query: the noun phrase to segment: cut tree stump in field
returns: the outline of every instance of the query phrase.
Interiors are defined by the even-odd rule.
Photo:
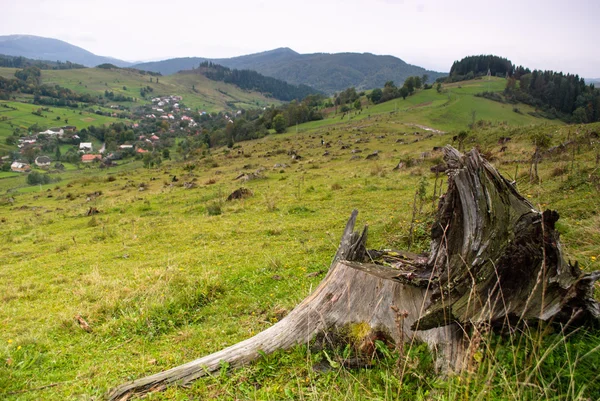
[[[479,324],[500,325],[535,319],[576,324],[600,321],[600,306],[593,296],[594,283],[600,276],[600,272],[583,274],[577,265],[565,262],[554,225],[559,215],[553,211],[539,212],[475,150],[464,155],[448,145],[444,149],[448,178],[448,190],[439,204],[437,219],[432,228],[431,252],[427,257],[399,251],[366,251],[367,228],[354,233],[357,211],[353,211],[344,231],[340,245],[326,276],[314,292],[278,323],[253,337],[217,352],[180,366],[124,384],[114,389],[108,396],[110,400],[126,400],[132,395],[161,390],[172,384],[184,385],[220,369],[224,361],[233,367],[251,362],[261,355],[311,341],[315,335],[352,324],[368,324],[373,332],[380,332],[397,342],[415,340],[427,343],[435,354],[437,367],[445,372],[460,371],[467,362],[465,327]],[[398,324],[399,314],[403,318],[402,330]]]

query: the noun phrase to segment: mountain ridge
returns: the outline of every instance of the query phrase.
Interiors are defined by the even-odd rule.
[[[25,34],[17,34],[13,35],[0,35],[0,54],[12,56],[21,56],[33,59],[40,60],[60,61],[64,62],[69,61],[91,67],[101,64],[110,63],[120,67],[130,67],[133,63],[111,57],[99,56],[87,50],[64,41],[57,39]]]
[[[136,64],[132,67],[170,75],[182,70],[195,69],[201,62],[208,61],[234,69],[247,69],[256,71],[264,75],[283,80],[291,84],[299,85],[304,84],[328,93],[333,93],[353,86],[360,90],[383,87],[386,81],[393,81],[397,84],[401,84],[409,76],[428,74],[431,81],[447,74],[429,70],[409,64],[394,56],[388,55],[376,55],[372,53],[356,53],[352,52],[334,53],[318,53],[300,54],[289,48],[284,47],[257,53],[229,58],[207,58],[197,57],[175,58],[159,61]]]
[[[263,75],[281,80],[293,85],[306,85],[326,93],[332,94],[353,86],[358,90],[365,90],[383,87],[386,82],[391,81],[400,86],[408,76],[428,75],[430,82],[446,74],[409,64],[397,57],[390,55],[376,55],[372,53],[345,52],[341,53],[315,53],[301,54],[288,47],[282,47],[257,53],[227,58],[186,57],[141,63],[133,63],[109,57],[99,56],[84,49],[61,40],[31,35],[0,35],[0,54],[28,57],[33,59],[67,61],[91,67],[107,63],[120,67],[131,67],[147,71],[159,72],[164,75],[170,75],[180,71],[196,69],[201,62],[209,61],[233,69],[255,71]]]

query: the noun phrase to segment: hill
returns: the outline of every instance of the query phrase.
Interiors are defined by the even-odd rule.
[[[16,400],[96,398],[124,381],[167,369],[250,337],[285,317],[323,279],[350,210],[360,208],[359,222],[369,222],[370,248],[405,247],[414,222],[415,252],[425,249],[440,182],[428,169],[441,161],[441,154],[431,149],[452,143],[453,133],[437,134],[403,124],[402,118],[388,112],[370,120],[346,120],[338,126],[308,129],[304,132],[269,136],[240,144],[242,149],[219,148],[185,161],[165,160],[159,168],[143,168],[141,161],[107,170],[91,167],[65,172],[60,183],[26,187],[24,176],[0,179],[0,235],[5,238],[0,285],[1,300],[0,320],[11,323],[0,326],[0,399]],[[478,337],[472,371],[449,377],[438,377],[427,347],[407,343],[401,354],[378,340],[376,357],[365,362],[368,369],[343,365],[355,346],[335,343],[325,350],[326,339],[262,357],[246,367],[231,369],[224,365],[221,373],[153,396],[158,399],[400,399],[470,399],[505,400],[527,399],[584,400],[600,397],[595,381],[599,359],[600,333],[577,330],[564,337],[558,327],[545,340],[536,326],[529,333],[507,340],[483,331]],[[559,228],[565,251],[587,271],[598,268],[600,249],[598,182],[594,150],[584,145],[588,134],[600,130],[599,124],[573,128],[547,125],[510,126],[480,127],[470,132],[466,147],[478,146],[508,178],[514,176],[518,190],[535,205],[549,205],[560,212]],[[532,184],[527,176],[534,134],[550,135],[551,145],[572,144],[545,157],[540,166],[541,182]],[[243,184],[233,178],[260,169],[262,178],[243,183],[254,195],[242,200],[226,201],[226,196]],[[415,188],[425,188],[423,211],[414,211]],[[470,115],[456,114],[457,125],[468,125]],[[359,324],[350,328],[355,339],[366,330]],[[101,212],[93,217],[85,214],[92,206]],[[511,137],[503,151],[499,141]],[[404,168],[393,170],[400,160],[405,161]],[[292,160],[290,149],[303,156]],[[365,156],[379,149],[375,160]],[[326,153],[321,138],[331,144]]]
[[[209,62],[203,62],[198,69],[187,71],[182,71],[179,73],[199,73],[212,80],[226,82],[237,86],[242,89],[249,90],[254,90],[283,101],[301,100],[310,95],[319,94],[323,94],[318,91],[306,85],[293,85],[281,80],[271,77],[265,76],[255,71],[246,69],[231,69]]]
[[[176,94],[184,97],[184,103],[189,107],[197,108],[209,112],[243,108],[256,108],[281,103],[277,100],[267,97],[257,92],[243,90],[233,85],[222,82],[213,81],[200,74],[179,74],[163,77],[153,77],[135,69],[111,68],[87,68],[83,69],[59,70],[41,70],[41,84],[58,85],[70,89],[75,92],[99,96],[104,96],[106,90],[117,95],[134,98],[136,102],[119,102],[126,106],[134,106],[142,103],[141,94],[142,89],[150,87],[152,91],[148,96],[154,96]],[[15,68],[0,68],[0,75],[9,78],[14,77]]]
[[[130,66],[132,63],[108,57],[98,56],[82,48],[57,39],[28,35],[5,35],[0,37],[0,54],[15,56],[21,56],[33,59],[44,60],[48,60],[77,63],[90,67],[105,63],[110,63],[120,67]]]
[[[363,105],[361,110],[353,109],[345,113],[330,108],[329,118],[300,125],[297,130],[301,131],[330,126],[334,127],[343,126],[350,121],[361,121],[366,124],[381,117],[393,116],[391,120],[406,124],[413,124],[416,128],[420,125],[443,131],[458,131],[468,129],[470,125],[493,126],[521,126],[544,123],[563,125],[560,120],[550,120],[537,113],[535,108],[524,104],[503,103],[485,98],[476,95],[486,92],[497,93],[503,91],[507,80],[499,78],[492,78],[488,80],[479,79],[458,83],[444,84],[440,92],[433,89],[419,91],[405,99],[399,98],[375,105],[368,104],[365,99],[361,99]]]
[[[297,85],[302,84],[310,86],[327,93],[333,93],[353,86],[360,90],[381,87],[389,80],[400,83],[410,76],[428,74],[431,81],[448,74],[427,70],[421,67],[408,64],[400,59],[392,56],[383,56],[366,53],[330,53],[300,54],[288,48],[280,48],[270,51],[231,58],[213,59],[209,61],[231,68],[254,70],[262,74],[276,78]],[[183,58],[147,63],[136,64],[134,68],[158,72],[167,75],[181,70],[195,68],[202,62],[209,60],[204,58]]]

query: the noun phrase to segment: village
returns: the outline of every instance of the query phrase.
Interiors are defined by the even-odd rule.
[[[128,124],[118,123],[119,136],[106,133],[100,127],[89,127],[80,129],[74,125],[68,125],[50,128],[18,138],[18,152],[2,157],[2,163],[6,164],[10,163],[10,172],[28,173],[32,168],[61,170],[65,167],[61,162],[89,164],[96,163],[103,167],[116,166],[116,161],[134,157],[140,158],[147,153],[151,153],[171,147],[176,143],[175,138],[201,134],[203,129],[199,126],[200,119],[213,118],[205,111],[193,111],[182,103],[184,97],[177,95],[168,95],[151,98],[151,103],[141,106],[131,114],[133,122]],[[222,113],[217,116],[225,124],[233,123],[233,119],[243,112],[238,111],[231,115]],[[64,155],[59,148],[65,149],[65,145],[70,145]],[[120,107],[114,104],[111,108]]]

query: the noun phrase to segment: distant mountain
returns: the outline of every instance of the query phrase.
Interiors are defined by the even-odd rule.
[[[84,49],[70,44],[61,40],[29,35],[8,35],[6,36],[0,36],[0,54],[15,56],[21,56],[33,59],[57,61],[77,63],[90,67],[105,63],[110,63],[120,67],[129,67],[132,63],[108,57],[98,56]]]
[[[587,85],[588,84],[594,84],[596,86],[600,86],[600,78],[586,78],[584,79]]]
[[[195,68],[203,61],[210,61],[230,68],[254,70],[264,75],[273,77],[297,85],[303,84],[328,93],[338,92],[352,86],[360,90],[382,87],[389,80],[401,85],[408,76],[428,74],[430,83],[447,74],[428,70],[417,66],[411,65],[396,57],[390,56],[381,56],[368,53],[330,53],[300,54],[288,48],[281,48],[270,51],[231,58],[217,59],[195,58],[178,58],[155,62],[136,64],[134,68],[158,72],[166,75]]]

